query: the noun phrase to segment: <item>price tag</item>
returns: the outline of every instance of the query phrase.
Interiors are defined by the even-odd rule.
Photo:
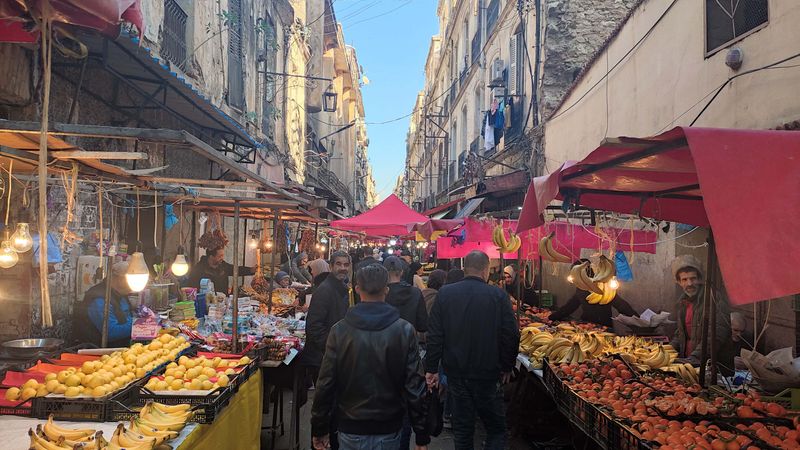
[[[132,326],[131,335],[131,339],[135,341],[142,340],[151,340],[157,337],[160,329],[158,321],[150,316],[146,318],[140,318],[135,320]]]

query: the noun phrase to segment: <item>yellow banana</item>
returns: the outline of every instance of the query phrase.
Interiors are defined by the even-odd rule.
[[[164,442],[175,438],[178,436],[178,432],[169,430],[163,431],[156,428],[147,426],[141,423],[138,418],[136,418],[131,420],[130,425],[130,429],[139,434],[157,439],[158,445]]]
[[[67,440],[77,441],[92,437],[95,434],[96,430],[88,429],[69,429],[61,427],[54,423],[52,413],[48,418],[47,422],[41,427],[44,434],[49,440],[54,441],[63,436]]]
[[[139,448],[137,447],[153,448],[156,443],[156,439],[147,437],[142,435],[138,435],[134,433],[128,434],[123,424],[119,424],[115,430],[110,443],[116,444],[124,448]]]
[[[541,238],[539,242],[539,251],[542,258],[553,262],[568,263],[572,262],[570,257],[561,253],[554,249],[552,241],[556,233],[552,232]]]
[[[38,435],[33,429],[29,429],[28,433],[30,437],[30,448],[37,450],[60,450],[71,449],[71,447],[62,446],[50,441],[43,437]]]
[[[595,293],[591,292],[586,298],[587,302],[590,304],[599,304],[602,299],[603,299],[603,295],[599,295]]]
[[[182,413],[187,411],[191,409],[191,405],[187,404],[169,405],[164,404],[156,402],[151,403],[152,408],[159,410],[167,414],[178,413]]]
[[[589,276],[585,268],[590,263],[586,262],[580,265],[584,268],[579,271],[578,274],[581,280],[581,284],[587,288],[586,290],[602,295],[603,292],[597,285]]]
[[[604,255],[599,256],[598,264],[594,265],[594,270],[595,276],[590,279],[594,282],[605,282],[609,281],[612,277],[616,275],[616,268],[613,262]]]

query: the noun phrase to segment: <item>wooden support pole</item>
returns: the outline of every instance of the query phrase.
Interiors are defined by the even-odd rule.
[[[233,263],[233,294],[232,309],[232,341],[233,353],[238,353],[239,349],[238,334],[239,336],[238,323],[238,303],[239,281],[238,272],[239,274],[239,261],[234,254]],[[233,246],[234,250],[238,249],[239,237],[239,214],[240,206],[238,201],[234,203],[234,229]]]
[[[270,285],[268,297],[268,314],[271,314],[272,306],[272,295],[275,284],[275,267],[276,261],[275,261],[279,246],[277,242],[278,238],[278,223],[280,214],[280,210],[276,209],[274,213],[273,224],[273,248],[271,253],[270,272]]]
[[[709,236],[707,240],[708,246],[708,252],[704,277],[705,278],[703,287],[704,297],[701,311],[703,312],[702,328],[700,346],[701,344],[700,371],[700,382],[703,387],[706,387],[705,374],[706,376],[706,365],[709,358],[709,347],[708,343],[709,335],[709,323],[715,329],[715,324],[711,322],[711,315],[716,316],[713,312],[714,308],[711,299],[711,283],[713,278],[712,274],[711,265],[713,262],[713,253],[714,249],[713,238],[713,231],[709,231]],[[696,308],[701,305],[695,305]]]

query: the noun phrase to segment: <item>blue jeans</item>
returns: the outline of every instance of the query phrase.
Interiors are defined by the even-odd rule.
[[[399,430],[398,432],[386,435],[357,435],[338,432],[339,447],[342,450],[400,450],[401,434]]]
[[[452,411],[451,423],[454,436],[454,446],[456,450],[473,450],[476,414],[480,418],[486,430],[485,450],[504,450],[507,440],[507,435],[505,415],[505,407],[503,399],[502,387],[497,380],[479,380],[455,378],[451,376],[448,380],[448,388]]]

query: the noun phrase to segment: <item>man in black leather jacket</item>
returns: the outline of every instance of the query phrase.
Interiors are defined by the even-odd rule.
[[[451,402],[454,443],[456,449],[472,449],[474,444],[475,415],[480,417],[486,430],[485,450],[503,450],[507,442],[505,412],[501,384],[509,380],[517,356],[520,336],[514,317],[509,297],[505,291],[486,283],[489,276],[489,258],[484,252],[472,251],[465,258],[465,278],[461,281],[443,286],[438,293],[436,302],[432,306],[427,335],[426,376],[430,388],[437,387],[440,362],[447,377],[448,394]]]
[[[334,324],[344,318],[349,306],[349,289],[347,285],[350,273],[351,261],[349,254],[341,251],[336,251],[331,256],[331,273],[315,290],[312,296],[306,320],[306,332],[307,338],[302,357],[304,365],[319,369],[322,361],[328,334]]]
[[[425,380],[422,376],[416,334],[413,326],[401,318],[396,308],[383,302],[388,291],[386,270],[381,265],[370,265],[358,271],[356,287],[362,302],[350,309],[344,319],[331,328],[317,384],[311,420],[314,449],[324,449],[328,445],[331,416],[337,417],[339,447],[343,449],[371,448],[399,449],[403,419],[408,409],[417,441],[417,449],[425,449],[430,440],[426,430]]]

